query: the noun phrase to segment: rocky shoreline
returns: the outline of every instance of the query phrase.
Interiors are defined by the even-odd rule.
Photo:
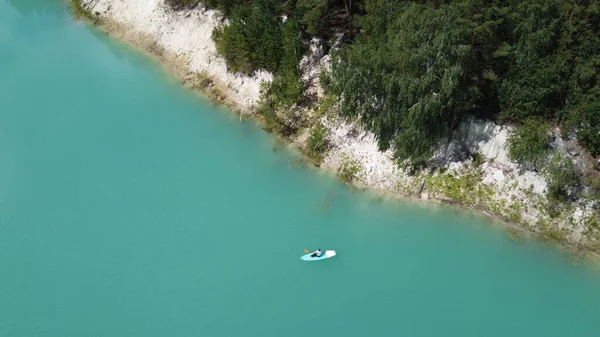
[[[345,177],[346,181],[356,186],[384,194],[457,204],[480,211],[553,241],[558,241],[586,252],[600,252],[600,233],[597,227],[596,201],[578,200],[560,214],[551,216],[547,210],[545,192],[547,184],[541,173],[523,169],[509,159],[505,146],[510,127],[497,125],[489,121],[469,120],[460,127],[452,141],[441,144],[435,159],[439,162],[438,169],[412,173],[399,168],[394,161],[392,151],[380,152],[374,135],[362,129],[358,122],[345,121],[335,115],[336,104],[332,104],[323,114],[317,114],[314,109],[299,109],[300,119],[319,122],[326,127],[328,146],[320,166],[326,170]],[[272,75],[263,71],[247,76],[228,72],[225,62],[217,53],[211,37],[213,28],[221,23],[216,11],[201,8],[173,11],[161,0],[81,0],[80,4],[98,26],[112,35],[150,54],[163,64],[187,86],[199,90],[239,112],[250,116],[259,100],[261,82],[272,80]],[[308,52],[300,63],[308,93],[318,97],[322,96],[317,74],[329,65],[329,56],[324,54],[319,41],[312,41]],[[579,153],[572,155],[576,144],[567,143],[557,137],[553,145],[554,149],[563,153],[580,165],[589,165],[590,159]],[[307,126],[290,140],[294,145],[303,148],[311,131]]]

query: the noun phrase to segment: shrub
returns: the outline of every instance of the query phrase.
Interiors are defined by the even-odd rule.
[[[262,82],[261,87],[261,99],[258,105],[257,113],[263,117],[265,124],[264,129],[268,132],[272,132],[286,137],[292,135],[297,131],[296,127],[286,122],[285,117],[287,116],[277,113],[282,111],[275,104],[272,96],[269,91],[271,87],[270,84]]]
[[[600,225],[598,219],[595,215],[592,214],[584,220],[584,223],[587,228],[593,228],[598,229]]]
[[[237,5],[241,4],[244,0],[203,0],[202,3],[208,7],[211,8],[216,9],[220,11],[227,17],[231,14],[232,9]]]
[[[231,71],[248,74],[258,69],[262,69],[272,72],[276,72],[282,55],[282,23],[278,11],[278,3],[274,0],[258,0],[249,5],[240,5],[233,8],[227,24],[217,28],[212,32],[212,37],[216,44],[217,52],[224,57]]]
[[[340,114],[350,118],[359,118],[365,127],[376,135],[380,150],[392,148],[399,162],[409,161],[416,166],[422,166],[429,160],[440,140],[450,135],[482,95],[469,78],[475,74],[469,71],[473,59],[470,55],[470,48],[465,45],[465,38],[472,35],[473,30],[461,16],[461,10],[458,6],[441,5],[437,7],[422,5],[413,1],[369,1],[365,5],[369,17],[357,18],[356,22],[360,24],[361,33],[352,44],[332,54],[331,75],[327,81],[327,91],[340,97]]]
[[[543,160],[548,153],[549,147],[549,126],[539,119],[528,119],[508,136],[508,152],[510,159],[515,161],[523,165],[530,166],[536,169],[541,165]]]
[[[338,101],[338,100],[337,96],[331,95],[325,95],[320,101],[317,109],[316,112],[318,116],[322,116],[326,114],[333,106],[335,106]]]
[[[319,36],[323,35],[325,31],[324,27],[326,23],[324,19],[328,9],[328,1],[318,0],[297,0],[296,7],[301,17],[300,21],[305,27],[306,33],[312,36]]]
[[[589,177],[585,180],[587,180],[586,184],[589,186],[589,196],[591,200],[594,200],[600,202],[600,179],[595,176],[591,176],[593,177]]]
[[[472,155],[472,162],[474,167],[478,168],[485,162],[485,158],[481,153],[477,152]]]
[[[311,129],[309,137],[307,141],[306,150],[307,155],[317,162],[321,162],[323,153],[327,148],[328,142],[327,140],[328,130],[323,124],[319,122]]]
[[[600,155],[600,103],[594,98],[590,98],[588,102],[582,103],[572,108],[563,124],[564,124],[564,131],[567,135],[574,134],[581,145],[588,150],[594,156]]]
[[[269,91],[272,96],[275,105],[281,107],[299,104],[303,97],[303,92],[304,86],[300,78],[300,72],[299,67],[300,57],[304,50],[304,46],[300,39],[300,32],[297,24],[294,19],[289,19],[284,23],[282,34],[283,39],[282,44],[282,56],[278,70],[270,86]]]
[[[342,163],[338,169],[338,176],[343,182],[347,184],[351,184],[357,177],[357,176],[360,171],[360,167],[358,161],[352,160],[348,157],[344,157]]]
[[[192,8],[196,6],[201,1],[199,0],[166,0],[166,3],[174,9]]]
[[[554,228],[549,225],[546,225],[540,228],[544,239],[551,241],[553,241],[560,242],[564,240],[566,236],[563,230],[556,228]]]
[[[215,28],[212,33],[212,38],[215,42],[217,51],[220,55],[224,57],[229,68],[233,72],[241,72],[247,74],[254,70],[250,57],[250,48],[248,44],[248,37],[244,34],[245,26],[243,17],[247,14],[243,13],[241,8],[234,12],[229,24]]]
[[[282,131],[284,125],[282,120],[277,114],[275,110],[267,106],[262,106],[257,110],[258,114],[262,116],[264,120],[265,125],[264,126],[264,130],[268,132],[278,133]]]
[[[197,79],[196,86],[201,89],[205,89],[212,86],[214,84],[212,78],[207,72],[203,71],[197,74]]]
[[[73,10],[73,12],[76,18],[84,18],[94,22],[97,20],[97,17],[93,15],[90,11],[84,8],[81,0],[71,0],[71,6]]]
[[[581,174],[573,162],[573,161],[559,154],[555,154],[545,170],[548,186],[547,196],[549,200],[563,202],[571,198],[575,197],[581,185]]]

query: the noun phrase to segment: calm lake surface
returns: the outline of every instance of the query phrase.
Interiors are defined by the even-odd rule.
[[[600,268],[587,261],[574,266],[560,250],[533,240],[513,241],[502,228],[481,217],[441,207],[382,200],[369,194],[353,192],[337,180],[298,163],[299,157],[251,122],[239,122],[237,117],[180,87],[152,61],[81,22],[74,21],[62,0],[0,0],[0,337],[126,336],[458,336],[600,336]],[[337,249],[338,257],[315,264],[300,261],[303,249]]]

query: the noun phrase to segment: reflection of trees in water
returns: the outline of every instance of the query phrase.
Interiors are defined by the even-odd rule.
[[[66,1],[64,0],[4,0],[13,8],[21,14],[21,15],[26,16],[45,14],[60,14],[67,10],[66,5],[65,7]]]

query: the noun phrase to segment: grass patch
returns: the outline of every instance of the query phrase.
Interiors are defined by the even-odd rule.
[[[321,117],[327,114],[329,110],[337,104],[338,100],[337,96],[329,94],[322,98],[318,107],[316,111],[317,116]]]
[[[514,130],[509,136],[507,140],[509,158],[523,165],[537,169],[540,167],[549,150],[549,126],[540,119],[531,118],[526,120],[523,124]]]
[[[286,124],[283,117],[279,115],[276,109],[267,105],[262,104],[257,108],[257,113],[262,117],[264,124],[263,129],[268,132],[274,133],[280,135],[284,137],[289,137],[296,133],[297,129],[293,127]]]
[[[522,222],[522,218],[521,214],[513,212],[509,214],[508,217],[512,222],[520,224]]]
[[[218,101],[223,101],[227,98],[226,97],[220,89],[215,86],[214,86],[210,88],[209,93],[212,97]]]
[[[450,173],[440,173],[427,179],[426,184],[430,187],[432,191],[436,192],[456,201],[474,203],[478,198],[487,200],[493,195],[493,191],[488,186],[479,186],[479,173],[476,169],[465,174],[458,174],[454,175]]]
[[[213,86],[214,83],[212,78],[207,72],[203,71],[197,74],[197,87],[201,89],[205,89],[209,87]]]
[[[597,217],[593,215],[592,215],[584,219],[584,225],[589,229],[593,229],[597,230],[600,229],[600,224]]]
[[[82,3],[82,0],[70,0],[71,8],[72,6],[74,16],[79,19],[87,19],[93,22],[97,22],[98,18],[95,14],[94,16],[93,13],[85,8],[84,7]]]
[[[327,135],[328,137],[328,129],[320,122],[314,125],[310,131],[310,133],[305,150],[305,153],[318,164],[322,161],[324,152],[326,151],[328,144]]]
[[[341,180],[346,184],[350,184],[356,180],[360,171],[360,165],[358,161],[345,156],[343,159],[342,163],[338,169],[338,175]]]
[[[257,113],[262,116],[265,123],[264,128],[265,131],[274,133],[285,137],[289,137],[296,133],[299,127],[296,122],[298,122],[298,117],[292,109],[282,107],[276,99],[271,93],[271,84],[264,81],[261,85],[260,100],[258,106]]]
[[[550,225],[545,225],[540,228],[544,239],[551,241],[559,242],[563,242],[565,240],[566,236],[563,230],[556,228],[551,227]]]

